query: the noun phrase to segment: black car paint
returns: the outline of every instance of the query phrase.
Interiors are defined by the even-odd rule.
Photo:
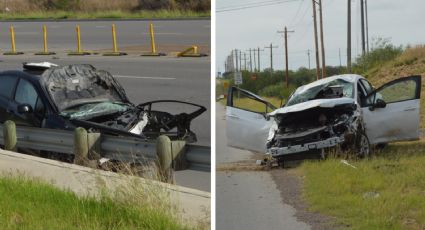
[[[175,115],[166,112],[158,111],[149,111],[150,113],[161,114],[174,122],[165,129],[166,132],[161,132],[161,120],[155,129],[151,128],[156,133],[149,133],[149,135],[137,135],[124,130],[88,121],[74,120],[59,115],[60,111],[46,88],[41,75],[45,71],[42,69],[21,71],[15,70],[0,72],[0,85],[3,76],[12,76],[17,79],[13,88],[11,97],[6,97],[0,94],[0,122],[3,123],[7,120],[13,120],[17,125],[38,127],[56,129],[72,130],[79,126],[86,128],[86,129],[116,135],[136,137],[146,139],[153,139],[162,134],[169,135],[171,139],[180,139],[184,136],[178,132],[182,132],[181,127],[192,134],[188,141],[192,142],[196,141],[196,135],[190,131],[190,122],[196,117],[206,111],[205,107],[195,104],[171,100],[165,102],[170,102],[190,104],[199,107],[199,109],[189,114],[184,113]],[[26,80],[33,86],[44,107],[44,111],[39,114],[32,112],[20,113],[17,107],[24,105],[16,102],[14,98],[18,84],[22,80]],[[165,101],[147,102],[135,107],[129,100],[128,103],[134,111],[141,112],[146,105],[150,105],[157,102],[163,102]],[[177,128],[177,132],[167,132],[173,128]],[[188,119],[180,119],[184,117]]]

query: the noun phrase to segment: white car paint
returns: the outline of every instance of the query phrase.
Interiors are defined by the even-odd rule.
[[[226,110],[226,115],[227,123],[226,130],[228,138],[227,139],[227,144],[230,146],[262,153],[266,153],[266,141],[268,137],[270,128],[272,125],[273,119],[266,120],[263,115],[256,113],[251,112],[228,106]]]
[[[372,111],[367,107],[362,108],[358,101],[353,99],[359,98],[359,90],[358,85],[359,79],[366,79],[360,75],[350,74],[344,74],[330,77],[316,81],[298,88],[295,93],[301,93],[305,90],[339,79],[354,83],[354,97],[350,98],[345,97],[332,99],[321,99],[313,100],[277,109],[266,116],[272,116],[278,114],[296,112],[316,107],[331,108],[341,104],[352,103],[357,104],[357,110],[363,119],[365,130],[369,140],[370,144],[385,143],[395,141],[414,140],[419,138],[419,115],[420,101],[419,99],[390,103],[384,108],[376,108]],[[274,119],[267,120],[263,115],[229,106],[227,106],[227,135],[228,145],[239,148],[259,152],[266,153],[266,141],[272,139],[274,134],[277,129],[277,125]],[[378,92],[376,98],[382,98]]]

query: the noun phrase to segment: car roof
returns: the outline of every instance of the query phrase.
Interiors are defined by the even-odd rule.
[[[332,81],[340,79],[341,80],[347,81],[353,83],[357,82],[360,79],[364,79],[364,77],[360,75],[354,74],[344,74],[340,75],[336,75],[329,77],[324,78],[305,85],[299,87],[296,91],[297,92],[303,91],[317,86],[325,84]]]

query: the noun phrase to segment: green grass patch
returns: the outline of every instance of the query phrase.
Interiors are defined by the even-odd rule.
[[[154,207],[146,205],[142,205],[136,200],[131,204],[132,196],[128,197],[130,202],[117,200],[108,196],[104,195],[99,198],[85,197],[79,197],[72,192],[60,190],[48,184],[39,181],[26,179],[22,177],[15,177],[7,176],[0,178],[0,225],[2,229],[185,229],[186,227],[181,224],[161,207],[161,201],[158,201],[158,207]]]
[[[371,159],[357,160],[351,160],[350,163],[356,167],[355,169],[341,163],[341,159],[332,158],[321,162],[305,162],[300,169],[305,176],[303,195],[309,204],[312,210],[336,217],[337,221],[347,226],[351,229],[425,229],[425,141],[392,144]]]
[[[91,12],[77,11],[37,11],[22,13],[0,13],[0,20],[18,20],[41,19],[152,19],[185,18],[191,18],[210,17],[210,12],[180,11],[182,10],[167,10],[145,11],[129,11],[116,10],[112,11],[95,11]]]

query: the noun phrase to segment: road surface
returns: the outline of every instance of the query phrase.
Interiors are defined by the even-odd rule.
[[[295,215],[296,210],[289,205],[283,203],[280,193],[275,184],[270,173],[262,171],[247,171],[243,172],[229,171],[218,171],[216,179],[216,229],[220,230],[229,229],[242,229],[246,230],[251,229],[276,229],[295,230],[310,229],[310,226],[303,222],[298,221]],[[225,107],[218,103],[216,105],[216,141],[217,145],[216,150],[217,165],[251,159],[252,152],[249,152],[227,147],[226,142],[226,134]]]

